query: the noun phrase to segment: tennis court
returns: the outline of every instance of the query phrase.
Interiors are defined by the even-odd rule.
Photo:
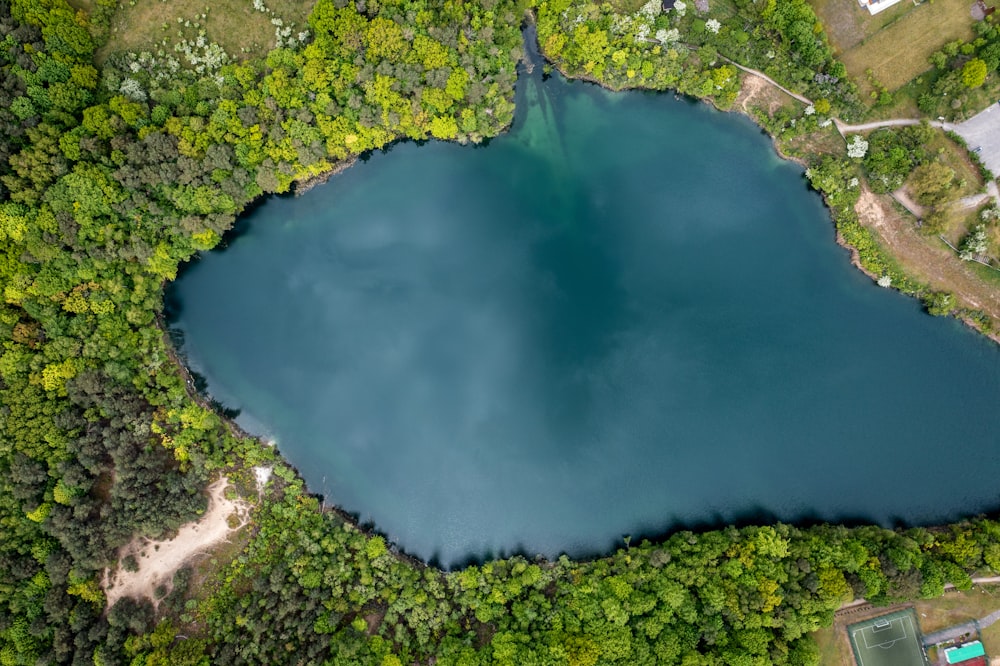
[[[927,666],[927,662],[921,646],[921,638],[914,610],[910,609],[885,615],[850,625],[847,629],[858,666]]]

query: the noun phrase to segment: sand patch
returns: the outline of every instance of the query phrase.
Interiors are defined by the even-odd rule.
[[[262,494],[267,483],[271,477],[273,472],[273,467],[258,466],[253,468],[254,470],[258,493]]]
[[[174,573],[191,559],[227,539],[229,535],[245,526],[249,521],[249,505],[241,499],[232,500],[225,497],[225,489],[229,486],[227,477],[223,477],[208,487],[209,503],[203,517],[181,527],[173,539],[156,541],[143,537],[138,538],[118,550],[119,562],[130,555],[138,562],[138,571],[127,571],[121,565],[114,571],[106,570],[102,582],[109,608],[121,597],[146,598],[156,601],[154,592],[159,585],[170,587]],[[230,526],[230,518],[235,518],[235,526]]]
[[[735,104],[745,113],[749,115],[752,107],[756,106],[766,110],[768,115],[772,115],[781,105],[781,101],[776,99],[768,82],[756,75],[747,73],[743,78],[741,89]]]
[[[855,210],[862,219],[862,223],[883,226],[885,221],[885,213],[876,197],[876,195],[867,188],[862,188]]]

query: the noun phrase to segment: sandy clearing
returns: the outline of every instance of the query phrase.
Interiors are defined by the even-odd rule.
[[[765,92],[769,90],[768,85],[764,80],[755,75],[747,74],[743,79],[740,92],[735,103],[744,113],[750,114],[751,102],[756,102]],[[778,104],[772,101],[768,106],[768,113],[772,113]]]
[[[258,493],[258,494],[262,495],[265,487],[272,475],[273,471],[273,467],[261,466],[253,467],[255,475]]]
[[[173,539],[154,541],[144,537],[136,539],[119,550],[119,561],[130,555],[134,556],[140,566],[136,572],[125,571],[120,565],[114,572],[106,570],[102,581],[109,609],[121,597],[146,598],[155,601],[154,590],[160,585],[170,586],[173,574],[190,559],[227,539],[229,535],[245,526],[249,521],[249,505],[243,500],[231,500],[225,497],[225,489],[229,486],[227,477],[223,477],[208,487],[209,503],[205,513],[202,517],[181,527]],[[237,527],[229,526],[229,518],[234,515],[238,518]]]
[[[773,88],[781,91],[787,95],[804,104],[809,105],[814,104],[811,100],[784,87],[762,72],[758,70],[745,66],[721,55],[719,57],[737,68],[750,75],[758,77],[768,83]]]

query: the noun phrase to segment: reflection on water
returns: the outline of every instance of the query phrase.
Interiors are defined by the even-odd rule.
[[[183,274],[171,291],[184,350],[216,399],[241,412],[241,423],[274,438],[316,491],[374,524],[411,554],[448,563],[510,552],[592,554],[609,548],[623,536],[750,517],[928,522],[995,507],[1000,360],[995,347],[950,321],[929,318],[914,301],[876,287],[849,266],[818,197],[805,191],[798,167],[777,161],[766,138],[746,120],[665,96],[609,93],[554,77],[542,83],[538,69],[519,85],[520,107],[514,129],[482,149],[439,143],[399,145],[296,199],[274,199],[253,211],[238,243],[209,255]],[[960,480],[938,473],[953,461],[970,461]]]

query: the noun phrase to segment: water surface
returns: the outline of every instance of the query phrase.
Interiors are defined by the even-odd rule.
[[[996,347],[951,320],[930,318],[913,300],[879,288],[850,266],[818,196],[806,190],[799,166],[778,161],[767,139],[747,120],[662,94],[617,94],[555,78],[542,82],[539,71],[520,82],[518,117],[512,132],[478,148],[439,143],[397,145],[303,196],[270,200],[246,216],[238,242],[201,258],[170,289],[174,326],[185,334],[184,352],[220,402],[241,411],[240,423],[273,439],[316,492],[371,522],[409,553],[446,564],[510,552],[583,555],[607,550],[625,534],[660,533],[678,526],[729,521],[762,514],[772,518],[931,523],[996,507],[1000,467],[1000,359]]]

